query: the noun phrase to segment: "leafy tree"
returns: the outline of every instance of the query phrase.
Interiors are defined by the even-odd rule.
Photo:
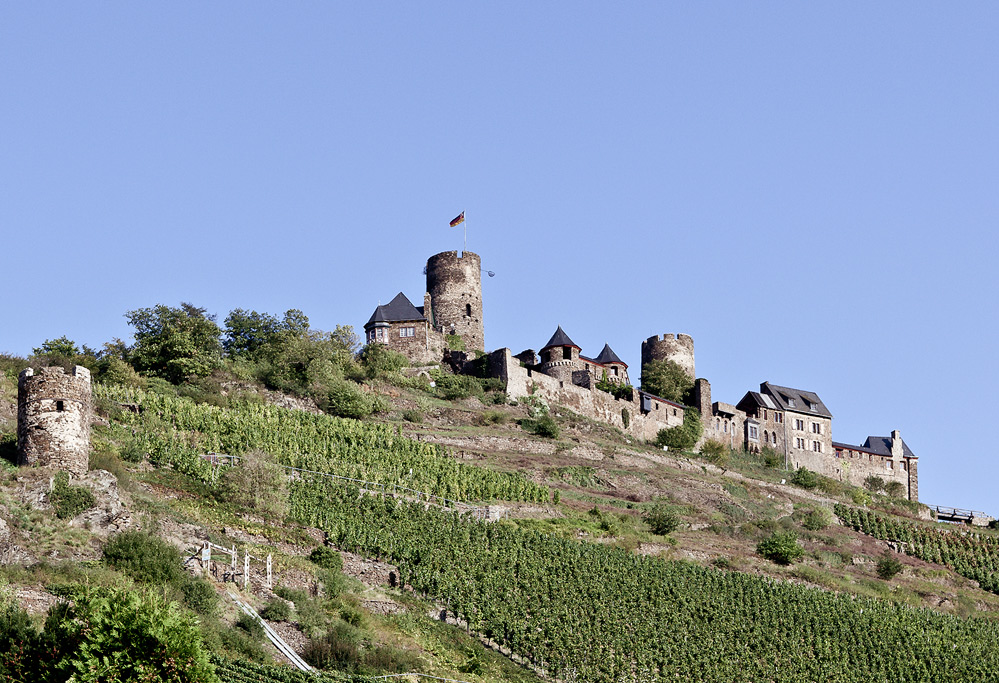
[[[660,429],[655,442],[658,446],[665,446],[672,449],[689,450],[697,443],[703,432],[703,428],[698,410],[688,407],[684,412],[683,424],[677,427]]]
[[[791,483],[805,489],[810,490],[815,488],[819,485],[818,475],[810,470],[802,466],[791,476]]]
[[[275,316],[269,314],[237,308],[230,312],[224,322],[225,327],[222,341],[222,345],[226,353],[231,356],[242,356],[252,358],[256,358],[263,349],[274,343],[276,339],[282,330],[281,321]]]
[[[70,357],[80,355],[81,351],[72,340],[65,336],[52,340],[47,340],[39,347],[33,349],[34,355],[42,355],[55,354]]]
[[[694,383],[682,367],[672,360],[655,360],[642,365],[641,388],[645,391],[665,399],[680,403],[690,403]]]
[[[136,309],[125,314],[128,321],[135,329],[136,344],[131,351],[131,360],[136,369],[165,379],[176,384],[191,376],[206,376],[221,365],[221,331],[215,321],[215,316],[207,314],[206,310],[183,302],[179,308],[172,308],[161,304],[151,308]]]
[[[801,558],[804,554],[804,550],[797,542],[797,535],[791,531],[777,531],[757,545],[757,553],[763,557],[781,565],[788,565]]]
[[[367,376],[371,378],[397,372],[408,365],[408,359],[402,354],[389,349],[385,344],[376,342],[367,345],[360,351],[360,362]]]
[[[54,676],[45,680],[73,680],[79,683],[96,683],[104,681],[131,681],[212,682],[218,680],[203,648],[200,633],[194,619],[155,593],[118,588],[88,588],[75,595],[74,602],[51,610],[42,637],[58,650]]]
[[[678,528],[681,521],[681,517],[678,511],[672,506],[662,504],[658,504],[647,512],[644,519],[649,526],[651,531],[655,534],[665,536],[674,531]]]
[[[865,478],[864,483],[864,487],[871,491],[876,493],[885,489],[886,483],[882,477],[872,474]]]
[[[889,580],[902,571],[902,564],[893,554],[886,552],[879,560],[877,564],[877,572],[879,577],[885,580]]]
[[[39,347],[33,349],[33,360],[34,365],[59,366],[69,369],[76,365],[81,365],[92,370],[97,369],[100,353],[86,346],[79,348],[76,343],[64,335],[57,339],[47,340]]]
[[[217,485],[216,494],[220,499],[234,504],[238,507],[252,510],[271,518],[282,519],[286,512],[286,496],[284,470],[267,454],[259,450],[253,450],[240,457],[239,464],[226,470]]]

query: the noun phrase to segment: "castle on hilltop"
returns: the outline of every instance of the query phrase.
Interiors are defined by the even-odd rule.
[[[750,391],[736,404],[712,401],[710,382],[695,375],[694,340],[687,334],[666,334],[649,337],[641,343],[642,366],[654,360],[672,360],[694,381],[693,402],[704,428],[701,444],[713,440],[730,447],[758,451],[769,449],[784,457],[789,467],[802,467],[859,486],[871,474],[902,484],[909,500],[918,500],[918,460],[895,429],[889,437],[869,436],[862,446],[832,441],[832,414],[816,393],[762,382],[759,391]],[[630,386],[628,367],[606,343],[597,357],[588,357],[560,326],[537,354],[531,348],[514,355],[508,347],[489,352],[488,373],[505,381],[510,400],[536,396],[616,427],[638,439],[652,441],[661,429],[682,426],[685,406]],[[431,256],[426,267],[427,284],[422,306],[417,307],[401,292],[387,304],[378,306],[364,327],[366,343],[381,343],[407,356],[416,365],[446,361],[457,372],[470,365],[475,352],[485,353],[480,256],[471,252],[450,251]]]

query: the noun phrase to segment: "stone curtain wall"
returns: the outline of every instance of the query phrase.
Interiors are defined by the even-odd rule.
[[[510,349],[501,349],[490,354],[491,374],[506,381],[508,398],[518,400],[534,395],[543,399],[550,404],[564,406],[583,416],[609,424],[638,439],[650,441],[655,439],[660,429],[683,425],[682,410],[673,411],[669,404],[661,404],[660,409],[643,416],[638,392],[634,392],[635,400],[616,399],[608,393],[598,390],[590,390],[573,385],[570,381],[561,380],[520,366],[520,362],[514,358]],[[629,414],[629,427],[625,428],[622,417],[622,408],[627,409]]]
[[[800,458],[800,464],[823,475],[858,486],[863,486],[865,479],[871,475],[876,475],[888,482],[897,481],[904,485],[909,500],[918,500],[918,466],[916,460],[899,457],[894,458],[857,451],[844,450],[838,458],[835,452],[829,457]],[[887,465],[890,460],[892,464],[891,470]]]
[[[477,254],[465,251],[459,258],[457,250],[435,254],[427,261],[427,292],[430,296],[432,311],[424,313],[443,334],[458,334],[464,341],[467,352],[484,351],[484,336],[481,282],[481,260]]]
[[[92,403],[90,370],[77,365],[69,375],[60,367],[41,368],[36,375],[32,368],[25,369],[19,376],[18,389],[18,462],[23,465],[55,467],[81,477],[87,474],[90,445],[90,428],[92,416]]]
[[[665,334],[661,336],[653,336],[642,342],[641,350],[642,366],[653,360],[672,360],[685,370],[691,379],[695,379],[694,344],[692,337],[685,334]]]

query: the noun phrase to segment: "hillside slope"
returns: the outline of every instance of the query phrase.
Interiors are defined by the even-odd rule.
[[[102,425],[95,431],[90,477],[79,483],[95,492],[95,505],[64,520],[54,514],[49,472],[10,468],[0,495],[0,516],[7,524],[2,550],[3,574],[22,604],[38,615],[57,600],[58,587],[86,582],[110,586],[137,579],[101,560],[108,535],[127,530],[147,530],[191,556],[207,541],[255,557],[245,598],[276,618],[272,623],[295,648],[329,667],[356,675],[417,670],[467,681],[535,681],[538,676],[585,680],[855,679],[862,671],[888,681],[948,672],[953,679],[983,680],[996,670],[999,597],[944,565],[961,568],[948,552],[907,556],[891,534],[869,535],[840,524],[832,509],[876,507],[900,523],[925,526],[914,507],[819,479],[811,490],[790,484],[791,476],[746,453],[720,454],[712,462],[687,454],[673,454],[631,441],[607,427],[553,407],[559,438],[532,435],[530,406],[505,404],[497,393],[447,402],[430,392],[373,381],[367,386],[391,407],[367,421],[345,420],[267,407],[256,390],[217,398],[215,406],[136,390],[98,389]],[[224,598],[200,616],[209,648],[227,661],[280,661],[280,655],[251,632],[235,626],[237,612]],[[788,565],[775,564],[756,553],[758,543],[788,530],[797,533],[804,557]],[[204,570],[195,560],[187,568],[223,594],[226,559],[220,555]],[[501,520],[486,523],[446,511],[457,498]],[[238,467],[214,468],[198,456],[213,451],[246,457]],[[890,581],[878,577],[877,565],[888,551],[903,567]],[[645,520],[663,512],[677,529],[657,535]],[[907,642],[900,656],[884,657],[880,641]],[[228,681],[265,674],[235,672],[241,665],[219,665]],[[324,540],[338,549],[341,560],[322,566]],[[262,560],[271,555],[275,580],[268,588]],[[8,412],[13,395],[8,375],[0,399]],[[162,590],[190,606],[184,590],[165,585]],[[352,478],[354,483],[290,470],[285,467]],[[122,403],[141,406],[141,414],[119,408]]]

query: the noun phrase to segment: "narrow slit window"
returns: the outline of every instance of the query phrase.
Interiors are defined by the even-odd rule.
[[[59,412],[63,412],[65,408],[64,407],[64,401],[60,400],[59,400],[57,401],[56,402],[56,410]]]
[[[466,316],[471,317],[472,313],[472,308],[470,304],[466,304]]]

